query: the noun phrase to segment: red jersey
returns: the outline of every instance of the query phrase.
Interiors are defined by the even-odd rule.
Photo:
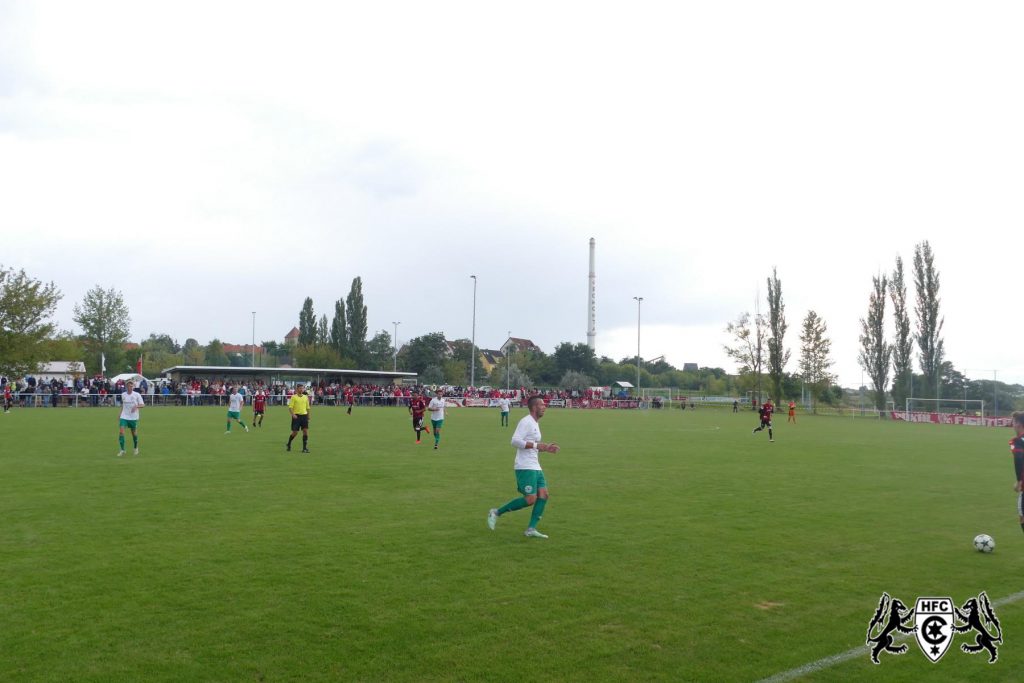
[[[414,418],[423,418],[427,405],[425,401],[422,397],[417,396],[411,400],[409,407]]]
[[[774,408],[771,403],[766,403],[761,406],[760,412],[760,416],[763,421],[770,421],[773,413]]]
[[[255,395],[253,399],[253,403],[254,411],[261,412],[265,412],[266,397],[261,391]]]
[[[354,402],[354,395],[352,391],[346,391],[344,395],[345,395],[346,402],[349,404],[353,404]]]

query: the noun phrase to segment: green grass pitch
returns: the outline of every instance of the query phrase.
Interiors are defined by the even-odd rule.
[[[952,596],[958,605],[983,590],[996,600],[1022,590],[1024,542],[1016,517],[1008,430],[906,424],[801,415],[795,427],[778,416],[775,443],[750,433],[757,416],[723,410],[618,412],[549,410],[541,424],[545,438],[562,444],[562,453],[541,455],[552,496],[540,527],[551,539],[524,539],[529,510],[509,513],[489,532],[485,513],[515,496],[509,428],[500,428],[497,410],[450,410],[439,451],[414,443],[409,418],[403,409],[314,409],[309,454],[284,453],[288,412],[271,407],[264,428],[224,435],[225,408],[148,408],[143,412],[141,456],[117,458],[116,409],[21,409],[0,417],[0,676],[2,681],[569,681],[756,681],[859,646],[883,590],[912,604],[918,596]],[[911,640],[909,653],[871,665],[866,654],[799,679],[817,681],[1020,680],[1024,656],[1024,603],[997,606],[1005,637],[996,664],[951,649],[937,665],[927,661]],[[971,539],[980,531],[993,535],[998,546],[991,556],[974,552]]]

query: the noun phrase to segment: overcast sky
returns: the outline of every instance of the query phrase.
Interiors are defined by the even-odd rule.
[[[131,311],[133,340],[164,331],[176,338],[248,343],[256,310],[256,340],[284,338],[309,295],[319,317],[362,276],[371,334],[400,321],[399,340],[441,330],[449,339],[472,336],[474,273],[477,277],[476,341],[495,349],[511,331],[551,352],[560,341],[586,342],[588,239],[597,240],[597,352],[617,359],[637,353],[637,296],[642,296],[640,355],[736,370],[722,352],[727,322],[765,302],[767,276],[779,270],[795,373],[800,323],[810,308],[825,319],[833,345],[834,370],[844,386],[859,386],[859,319],[866,315],[872,275],[891,271],[899,254],[910,268],[915,244],[928,239],[936,255],[947,358],[971,377],[1023,382],[1020,241],[1024,179],[1024,91],[1020,86],[1024,8],[1019,2],[527,2],[509,5],[483,2],[22,2],[0,0],[0,263],[57,284],[64,295],[56,316],[60,328],[75,330],[71,308],[95,285],[120,289]]]

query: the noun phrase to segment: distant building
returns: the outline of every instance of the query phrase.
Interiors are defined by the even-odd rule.
[[[698,363],[684,363],[682,368],[683,372],[691,372],[695,373],[699,371]]]
[[[293,327],[291,331],[285,335],[284,340],[285,345],[289,345],[293,346],[297,344],[300,334],[298,327]]]
[[[501,353],[505,355],[519,351],[528,351],[542,353],[541,348],[529,339],[510,337],[500,348]]]
[[[75,361],[55,361],[41,364],[38,373],[29,373],[29,375],[35,377],[38,381],[47,382],[56,379],[63,382],[72,381],[77,378],[84,378],[86,371],[86,367],[84,363]]]
[[[481,364],[485,372],[489,373],[504,360],[505,356],[500,350],[491,350],[478,348],[477,350],[481,360]]]

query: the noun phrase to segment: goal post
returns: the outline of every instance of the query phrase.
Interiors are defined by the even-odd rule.
[[[908,414],[917,413],[931,413],[961,415],[975,417],[985,417],[985,401],[980,399],[929,398],[907,397],[905,409]]]

